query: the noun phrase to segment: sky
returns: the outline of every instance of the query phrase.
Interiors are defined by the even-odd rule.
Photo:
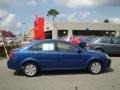
[[[60,12],[59,13],[59,14],[55,19],[56,22],[81,22],[86,23],[91,22],[93,23],[102,22],[106,19],[108,19],[113,23],[120,24],[120,0],[0,0],[0,28],[9,30],[16,34],[17,33],[29,32],[32,27],[37,13],[38,16],[44,17],[46,22],[51,22],[52,20],[52,18],[51,17],[47,17],[47,11],[51,9],[55,9]]]

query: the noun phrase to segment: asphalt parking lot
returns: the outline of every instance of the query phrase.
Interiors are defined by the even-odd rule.
[[[119,56],[115,57],[111,57],[112,59],[112,65],[110,69],[98,75],[92,75],[85,71],[66,71],[48,72],[42,72],[42,75],[38,75],[37,77],[32,77],[32,78],[24,76],[23,74],[16,72],[7,68],[6,63],[7,60],[6,59],[2,60],[0,60],[0,90],[120,90],[120,58]]]

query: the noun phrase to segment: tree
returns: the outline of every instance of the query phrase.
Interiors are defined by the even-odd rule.
[[[105,18],[104,23],[109,23],[109,21],[110,20],[106,19]]]
[[[59,11],[58,11],[54,9],[50,9],[47,14],[47,16],[52,16],[53,18],[53,22],[54,24],[54,20],[57,15],[59,15]]]

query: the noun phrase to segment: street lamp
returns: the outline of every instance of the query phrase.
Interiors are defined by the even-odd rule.
[[[23,32],[22,30],[23,39],[23,41],[25,36],[24,25],[27,23],[24,22],[22,22]]]

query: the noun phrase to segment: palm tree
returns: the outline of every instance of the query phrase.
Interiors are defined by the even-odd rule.
[[[53,22],[54,24],[54,20],[57,15],[59,15],[59,11],[58,11],[54,9],[50,9],[47,14],[47,16],[52,16],[53,18]]]

